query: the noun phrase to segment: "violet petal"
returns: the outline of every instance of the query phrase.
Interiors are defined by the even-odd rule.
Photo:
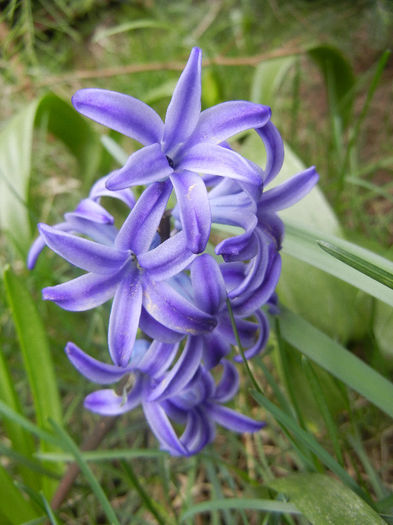
[[[101,89],[92,88],[82,89],[77,91],[72,98],[72,102],[75,108],[78,112],[99,123],[136,140],[145,145],[148,145],[161,140],[164,126],[162,121],[158,114],[149,106],[136,98],[118,92]]]

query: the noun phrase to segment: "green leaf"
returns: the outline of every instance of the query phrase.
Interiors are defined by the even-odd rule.
[[[33,398],[38,427],[45,428],[49,417],[61,423],[62,419],[62,413],[59,396],[55,373],[44,328],[32,298],[26,288],[25,284],[8,267],[4,273],[4,280],[7,298],[10,307],[22,352],[23,361]],[[51,480],[45,480],[48,496],[55,488],[55,483]],[[43,444],[44,450],[54,450],[47,444]],[[62,471],[60,464],[57,471]]]
[[[12,523],[17,525],[36,518],[38,515],[35,510],[18,489],[15,485],[12,478],[6,471],[3,466],[0,465],[0,490],[2,506],[1,507],[1,513]]]
[[[7,232],[19,249],[26,248],[30,241],[31,235],[26,204],[27,200],[28,182],[31,166],[31,157],[34,121],[39,103],[39,99],[31,103],[13,118],[0,133],[0,227]]]
[[[355,83],[355,77],[350,63],[340,50],[332,46],[326,45],[322,45],[308,50],[308,55],[315,63],[319,68],[324,78],[328,90],[329,102],[333,111],[337,112],[345,128],[349,121],[352,114],[352,109],[354,98],[352,93]]]
[[[13,421],[7,419],[3,423],[6,435],[11,442],[13,450],[28,459],[31,458],[35,450],[34,442],[31,435]],[[14,383],[10,375],[6,361],[2,352],[0,352],[0,399],[6,403],[11,408],[22,415],[22,410],[21,405],[14,387]],[[25,483],[34,486],[40,486],[40,481],[39,476],[24,465],[20,463],[19,469]]]
[[[127,22],[105,29],[97,31],[97,32],[93,38],[93,43],[98,42],[112,36],[126,32],[139,29],[146,29],[151,28],[164,29],[169,30],[170,26],[161,22],[157,21],[153,19],[140,19],[131,22]]]
[[[48,94],[32,102],[10,120],[0,133],[0,228],[7,233],[20,253],[25,255],[31,241],[31,233],[28,206],[28,193],[32,159],[32,145],[34,128],[45,124],[50,132],[63,141],[77,159],[81,173],[86,181],[90,181],[98,166],[101,148],[98,136],[86,121],[66,102],[54,94]]]
[[[393,289],[393,264],[388,261],[385,262],[391,266],[392,271],[389,272],[378,266],[344,249],[326,241],[317,241],[318,245],[325,251],[337,259],[377,281],[390,288]],[[370,257],[378,257],[373,254],[369,252]]]
[[[257,402],[269,412],[270,412],[286,433],[289,431],[293,436],[294,443],[299,446],[305,447],[319,458],[321,462],[345,482],[349,486],[359,493],[362,493],[362,491],[348,473],[318,442],[312,434],[300,427],[296,421],[264,396],[258,392],[252,391],[251,393]]]
[[[316,473],[300,473],[269,482],[269,486],[275,490],[286,495],[313,525],[360,525],[381,525],[385,523],[375,511],[356,494],[340,482],[328,476]]]
[[[223,498],[197,504],[186,510],[180,517],[180,522],[184,521],[198,513],[205,512],[210,512],[216,510],[221,510],[234,509],[238,510],[242,509],[247,510],[254,510],[263,512],[300,515],[300,513],[295,506],[287,502],[261,499],[231,498]]]
[[[59,438],[62,443],[64,449],[68,450],[73,456],[79,468],[85,477],[91,488],[101,505],[103,511],[106,515],[108,519],[108,523],[112,525],[120,525],[115,513],[103,489],[95,477],[87,463],[82,456],[81,452],[76,444],[63,428],[58,425],[53,419],[50,422]]]
[[[305,320],[285,309],[279,317],[281,336],[295,348],[357,392],[363,396],[391,417],[393,417],[393,406],[391,401],[393,397],[393,384],[342,346],[314,327]]]
[[[281,57],[265,61],[259,64],[255,69],[254,77],[252,82],[250,99],[251,101],[269,106],[274,110],[274,105],[276,98],[276,93],[284,80],[289,70],[293,65],[297,59],[296,55],[287,57]]]
[[[387,282],[387,277],[393,273],[393,263],[386,259],[376,254],[342,239],[309,229],[292,222],[286,221],[286,235],[283,245],[283,252],[324,271],[364,291],[389,305],[393,307],[393,291],[381,282],[382,277]],[[331,257],[321,249],[323,247],[329,253],[334,253],[335,257]],[[373,278],[379,276],[379,283]],[[320,294],[320,289],[315,288]]]

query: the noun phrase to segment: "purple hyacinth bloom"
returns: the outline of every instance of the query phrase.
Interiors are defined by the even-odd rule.
[[[211,369],[220,363],[221,359],[229,354],[236,341],[226,303],[227,295],[227,287],[219,266],[213,257],[208,254],[202,254],[191,264],[191,274],[190,291],[193,295],[197,307],[213,316],[217,320],[217,325],[211,332],[194,336],[201,339],[203,343],[203,363],[207,369]],[[264,313],[257,308],[252,312],[247,312],[246,316],[237,315],[238,307],[234,308],[236,326],[242,345],[245,349],[245,356],[250,359],[261,352],[267,342],[269,334],[269,325]],[[256,322],[244,318],[252,315],[256,317]],[[239,360],[239,356],[235,356],[234,360]],[[257,282],[256,289],[259,286]]]
[[[64,215],[65,221],[57,224],[53,227],[61,231],[76,233],[88,236],[97,242],[109,245],[113,243],[117,233],[117,230],[114,225],[114,218],[100,203],[101,197],[108,197],[117,199],[125,203],[130,210],[135,204],[135,199],[132,192],[128,189],[124,189],[119,191],[109,191],[105,185],[108,175],[98,180],[91,189],[88,198],[82,200],[73,212],[69,212]],[[29,251],[27,261],[27,268],[33,269],[39,256],[46,244],[42,235],[39,235],[32,245]]]
[[[261,187],[263,175],[261,168],[221,144],[228,138],[244,130],[263,127],[268,122],[271,112],[269,107],[245,101],[232,101],[219,104],[201,112],[201,49],[193,48],[186,66],[179,79],[168,107],[164,123],[154,110],[139,100],[127,95],[102,89],[83,89],[76,92],[72,100],[75,108],[84,115],[141,143],[145,146],[131,155],[124,167],[116,171],[107,182],[107,188],[115,190],[138,184],[148,184],[170,178],[177,198],[182,227],[186,235],[188,246],[195,254],[203,251],[209,237],[211,221],[207,192],[204,181],[200,174],[216,175],[237,180],[249,187]]]
[[[43,224],[39,228],[42,236],[49,247],[72,264],[89,272],[68,282],[42,290],[44,299],[51,300],[66,310],[81,311],[90,309],[102,304],[113,297],[113,301],[109,322],[109,348],[112,359],[116,365],[127,366],[130,358],[136,335],[143,306],[147,315],[153,318],[155,322],[179,334],[197,334],[210,331],[215,325],[214,319],[208,314],[200,310],[180,295],[165,281],[185,268],[196,256],[187,248],[184,233],[180,232],[157,246],[157,230],[171,192],[170,182],[155,182],[145,190],[133,208],[111,245],[95,242]]]
[[[255,432],[262,428],[263,424],[222,405],[231,400],[238,390],[239,378],[234,365],[225,360],[222,361],[223,371],[221,379],[216,386],[212,376],[199,362],[202,351],[200,343],[194,338],[190,338],[176,362],[178,346],[154,342],[148,347],[146,342],[138,341],[129,366],[127,368],[102,363],[86,354],[73,343],[68,343],[66,350],[68,357],[77,370],[90,380],[100,384],[110,384],[127,377],[128,379],[122,393],[109,389],[99,390],[88,395],[85,400],[85,407],[98,414],[110,416],[122,414],[142,405],[148,423],[159,442],[162,449],[173,455],[189,456],[198,452],[214,439],[216,423],[236,432]],[[179,438],[170,420],[185,427]]]

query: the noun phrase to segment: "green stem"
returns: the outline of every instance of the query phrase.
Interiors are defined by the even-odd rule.
[[[256,380],[250,368],[242,345],[240,339],[233,313],[231,305],[229,300],[227,297],[226,302],[231,323],[232,328],[235,336],[237,346],[244,363],[247,372],[252,383],[254,387],[259,393],[263,395],[263,391],[262,389]]]

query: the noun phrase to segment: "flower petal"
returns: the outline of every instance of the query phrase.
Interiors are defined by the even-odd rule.
[[[125,203],[130,209],[134,206],[135,202],[135,198],[131,190],[129,188],[117,191],[112,191],[106,188],[106,183],[111,174],[109,174],[99,179],[93,186],[90,191],[89,195],[90,199],[96,200],[102,197],[109,197],[118,199]]]
[[[130,368],[119,367],[114,365],[103,363],[93,358],[84,352],[72,342],[68,342],[65,349],[68,358],[75,368],[84,376],[91,381],[101,384],[108,384],[113,383],[121,379],[125,375],[130,372]]]
[[[180,438],[181,442],[185,445],[188,451],[188,455],[192,455],[197,453],[202,450],[205,446],[213,440],[215,436],[215,424],[207,415],[204,410],[203,410],[198,407],[187,414],[187,424],[185,430]]]
[[[90,394],[85,398],[84,403],[85,408],[95,413],[105,416],[114,416],[123,414],[135,408],[140,403],[143,389],[143,377],[138,376],[133,388],[126,396],[117,394],[115,390],[109,389],[98,390]]]
[[[52,301],[64,309],[72,311],[82,311],[94,308],[102,304],[111,298],[114,294],[117,286],[122,276],[122,270],[116,274],[109,277],[106,275],[99,275],[91,273],[85,274],[68,282],[51,287],[47,287],[42,290],[43,299]]]
[[[254,314],[257,318],[259,326],[259,333],[258,338],[254,345],[250,348],[246,348],[248,349],[244,352],[246,359],[250,359],[261,352],[264,348],[268,340],[269,336],[270,329],[268,321],[264,313],[260,310],[256,310]],[[232,358],[237,362],[242,362],[243,360],[242,356],[236,355]]]
[[[209,370],[213,368],[218,365],[222,358],[229,354],[231,350],[231,346],[225,338],[215,329],[214,331],[208,334],[198,337],[203,337],[204,346],[203,357],[203,362],[206,369]]]
[[[75,108],[78,112],[99,123],[136,140],[145,145],[148,145],[161,140],[163,132],[163,123],[160,117],[151,107],[139,100],[127,95],[113,91],[91,88],[78,90],[72,98],[72,102]]]
[[[282,184],[271,189],[263,193],[260,203],[261,210],[264,212],[277,211],[290,207],[303,198],[310,191],[318,181],[319,177],[315,167],[311,167],[294,176]]]
[[[189,337],[180,357],[170,371],[165,374],[165,375],[154,389],[149,393],[148,401],[160,401],[177,393],[184,388],[194,375],[201,362],[202,350],[202,342],[200,337]]]
[[[273,293],[277,285],[280,276],[281,268],[281,258],[278,252],[276,253],[271,262],[270,267],[266,273],[266,276],[259,287],[248,294],[241,295],[243,296],[232,301],[233,312],[237,315],[242,316],[252,315],[253,313],[267,302]]]
[[[257,132],[263,140],[266,150],[267,158],[265,169],[264,185],[266,186],[280,171],[284,160],[284,145],[280,134],[275,126],[269,121],[265,126],[256,129]]]
[[[216,404],[210,403],[206,405],[206,411],[215,422],[232,431],[241,433],[244,432],[256,432],[265,426],[265,422],[259,422],[255,420],[226,407]]]
[[[177,171],[187,169],[199,173],[204,173],[223,176],[250,183],[258,186],[262,184],[262,170],[260,170],[254,165],[245,160],[242,156],[233,151],[221,146],[207,143],[200,143],[196,145],[186,149],[177,167]]]
[[[118,249],[131,250],[137,255],[142,254],[148,250],[151,244],[161,220],[167,204],[171,191],[171,184],[169,180],[166,182],[157,182],[148,187],[142,194],[118,233],[115,244]]]
[[[191,265],[191,278],[193,286],[196,305],[202,310],[213,315],[217,314],[220,308],[224,303],[226,299],[226,295],[225,284],[219,266],[213,257],[207,253],[199,256]]]
[[[112,172],[106,181],[106,185],[109,190],[121,190],[129,186],[140,185],[144,185],[165,179],[174,171],[170,166],[166,157],[162,152],[160,144],[153,144],[138,150],[130,155],[125,165],[121,168]]]
[[[203,180],[198,174],[185,170],[181,172],[176,172],[170,177],[176,194],[180,215],[181,224],[186,236],[188,248],[194,253],[198,253],[203,252],[207,244],[209,238],[211,225],[211,215],[208,196],[205,184]]]
[[[140,320],[140,329],[151,338],[156,339],[164,343],[174,343],[180,341],[184,336],[184,334],[177,332],[173,331],[157,321],[142,307],[142,310]]]
[[[116,291],[113,302],[109,321],[108,340],[110,354],[115,364],[122,367],[128,366],[134,344],[136,335],[138,328],[142,304],[142,287],[139,281],[139,271],[136,269],[123,277]]]
[[[213,329],[216,324],[215,319],[206,313],[201,311],[172,289],[172,287],[163,281],[160,282],[150,281],[145,277],[144,282],[144,291],[143,304],[148,313],[158,321],[172,330],[185,334],[195,335],[208,332]]]
[[[179,145],[185,142],[193,132],[200,116],[201,104],[201,71],[202,53],[200,49],[195,47],[192,50],[186,66],[183,71],[178,81],[176,86],[166,113],[164,134],[163,139],[163,149],[170,157],[174,155]]]
[[[27,267],[29,270],[33,269],[41,252],[45,248],[46,244],[44,239],[42,235],[39,235],[34,241],[31,246],[28,254],[27,261]],[[53,227],[57,229],[63,231],[68,231],[72,230],[72,226],[67,222],[59,223]]]
[[[39,224],[39,231],[48,246],[56,253],[72,264],[86,271],[101,274],[107,274],[117,272],[127,259],[129,255],[128,251],[100,244],[57,229],[44,224]]]
[[[139,265],[147,272],[150,278],[156,281],[167,279],[177,274],[190,264],[197,256],[188,249],[185,235],[182,231],[166,240],[154,249],[142,254],[138,256]]]
[[[102,206],[97,202],[90,198],[88,198],[80,201],[80,202],[74,211],[70,213],[66,213],[64,217],[70,216],[83,219],[92,221],[98,224],[113,224],[114,220],[113,216]]]
[[[181,443],[172,426],[163,408],[157,403],[143,402],[143,409],[147,420],[152,431],[160,443],[160,448],[167,451],[173,455],[182,455],[187,456],[189,453],[185,446]]]
[[[211,397],[216,401],[222,403],[230,401],[235,395],[239,387],[239,375],[236,368],[232,363],[227,360],[222,361],[223,368],[223,372],[220,380],[216,387],[214,395]]]
[[[207,109],[202,112],[194,133],[191,138],[191,143],[208,142],[217,144],[238,133],[249,129],[262,127],[267,123],[271,115],[271,109],[267,106],[261,105],[246,101],[229,101],[214,106]]]
[[[178,351],[179,343],[173,344],[164,343],[154,340],[148,349],[138,363],[137,368],[151,377],[160,378],[171,365]]]

